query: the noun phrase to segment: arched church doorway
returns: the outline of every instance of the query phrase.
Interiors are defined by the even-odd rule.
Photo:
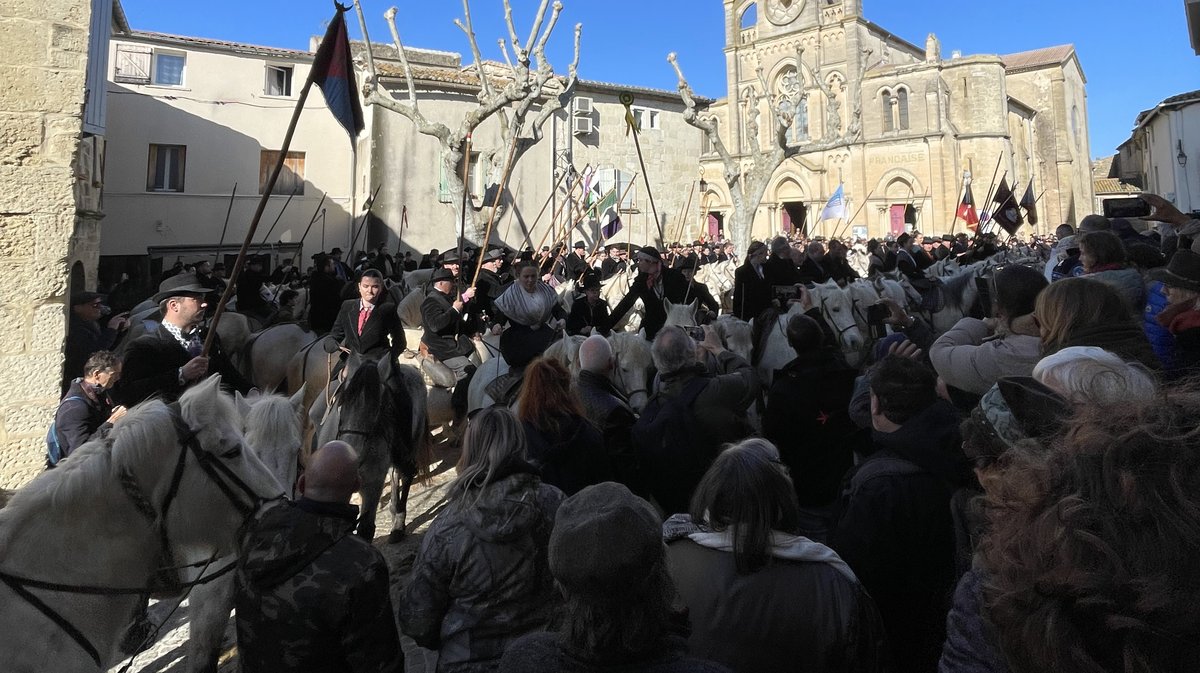
[[[787,235],[794,231],[807,236],[810,233],[807,228],[808,207],[802,202],[783,202],[781,207],[783,230]]]

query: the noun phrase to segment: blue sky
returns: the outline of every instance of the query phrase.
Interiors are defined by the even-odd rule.
[[[1013,52],[1073,42],[1088,80],[1091,149],[1094,157],[1110,154],[1128,137],[1135,115],[1174,94],[1200,89],[1200,58],[1189,48],[1183,0],[1010,0],[1005,3],[986,3],[963,0],[863,0],[867,18],[914,44],[923,45],[929,31],[938,34],[945,55],[956,49],[966,54]],[[583,78],[674,90],[676,81],[665,54],[675,50],[691,83],[699,94],[717,97],[725,94],[723,4],[716,0],[563,0],[564,11],[548,51],[551,62],[564,73],[572,55],[571,33],[574,23],[585,24],[580,69]],[[138,29],[307,50],[309,37],[323,33],[325,23],[332,14],[332,3],[321,0],[206,0],[198,3],[175,0],[121,0],[133,28]],[[394,2],[398,7],[398,28],[406,45],[468,53],[467,40],[453,22],[463,14],[459,0],[362,0],[373,41],[391,41],[383,14]],[[506,35],[501,0],[472,0],[472,15],[484,58],[501,58],[496,40]],[[519,36],[526,39],[537,4],[537,0],[512,0]],[[349,22],[351,38],[361,39],[356,18]]]

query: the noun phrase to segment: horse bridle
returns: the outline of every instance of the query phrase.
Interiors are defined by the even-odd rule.
[[[124,469],[119,476],[122,491],[129,497],[135,508],[155,526],[160,545],[160,559],[166,558],[168,565],[157,568],[156,576],[171,571],[201,567],[201,577],[189,582],[176,584],[169,588],[190,590],[197,585],[210,582],[232,570],[236,561],[207,576],[203,574],[216,557],[190,564],[175,565],[166,521],[171,507],[178,493],[189,452],[195,455],[197,463],[243,516],[243,525],[265,499],[258,494],[217,457],[206,451],[199,444],[196,432],[182,419],[177,402],[168,406],[181,450],[168,489],[157,511],[137,482],[135,475]],[[56,583],[18,576],[0,571],[0,581],[58,626],[87,653],[98,667],[104,666],[99,652],[79,629],[46,603],[30,592],[31,588],[66,593],[107,596],[136,595],[146,598],[152,593],[153,583],[145,587],[102,587]],[[250,499],[249,504],[239,500],[235,487]],[[233,458],[243,450],[240,445],[226,454]],[[148,645],[152,638],[147,638],[143,645]]]
[[[626,389],[625,377],[620,366],[614,366],[614,382],[624,393],[627,400],[631,399],[637,393],[650,394],[644,383],[641,388],[635,389],[630,391]],[[616,365],[616,359],[614,355],[614,365]]]
[[[830,328],[830,330],[834,332],[840,344],[842,335],[852,329],[857,327],[857,323],[853,320],[845,327],[839,330],[832,317],[832,312],[827,306],[826,299],[821,296],[819,308],[825,321]],[[853,309],[853,300],[852,302],[852,311]]]

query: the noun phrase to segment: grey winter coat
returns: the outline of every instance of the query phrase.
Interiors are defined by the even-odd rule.
[[[397,604],[400,629],[423,647],[440,650],[437,672],[494,671],[507,645],[521,635],[545,629],[558,602],[547,562],[547,545],[557,509],[564,497],[559,489],[541,482],[531,465],[509,465],[487,485],[458,497],[437,517],[426,534],[414,564],[412,577]]]
[[[1041,357],[1039,337],[1013,333],[991,338],[984,321],[973,318],[963,318],[934,342],[929,351],[930,359],[939,376],[949,385],[976,395],[983,395],[1003,376],[1031,376],[1034,367]]]

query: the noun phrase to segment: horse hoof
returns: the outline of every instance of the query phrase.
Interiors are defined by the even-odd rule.
[[[390,532],[388,536],[387,542],[390,544],[395,544],[399,543],[403,541],[406,535],[405,531],[402,529],[398,529]]]

